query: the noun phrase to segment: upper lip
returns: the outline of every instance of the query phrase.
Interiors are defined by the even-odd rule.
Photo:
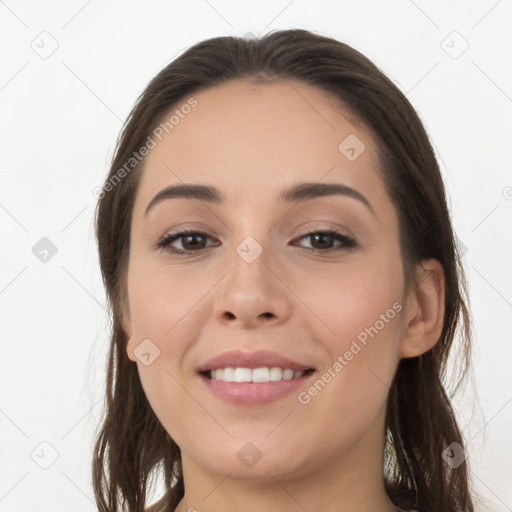
[[[313,368],[310,366],[306,366],[285,357],[275,352],[266,350],[261,350],[250,352],[239,350],[231,350],[220,354],[208,360],[197,369],[198,373],[218,369],[231,367],[248,368],[252,369],[263,367],[279,367],[285,369],[291,369],[295,371],[304,371]]]

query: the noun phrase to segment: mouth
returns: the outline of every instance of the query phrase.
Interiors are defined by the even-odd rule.
[[[227,368],[200,372],[198,375],[207,392],[227,403],[238,406],[261,406],[285,398],[293,393],[298,394],[316,372],[314,369],[296,370],[291,378],[291,369],[283,369],[278,367],[249,369],[245,368]]]
[[[290,368],[272,367],[247,368],[241,367],[226,367],[203,371],[198,373],[208,379],[225,382],[242,383],[262,383],[295,380],[300,379],[305,376],[308,376],[315,371],[313,368],[302,370],[294,370]]]
[[[316,372],[315,368],[297,362],[275,352],[262,350],[255,352],[248,352],[237,350],[223,353],[207,361],[196,370],[199,377],[205,388],[205,392],[231,404],[240,405],[262,405],[283,398],[304,386]]]

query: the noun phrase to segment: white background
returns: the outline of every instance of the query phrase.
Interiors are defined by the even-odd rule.
[[[0,220],[1,224],[0,307],[1,316],[0,399],[0,512],[71,510],[94,511],[90,464],[93,435],[102,407],[107,342],[105,303],[93,233],[94,189],[103,183],[121,124],[148,81],[168,62],[196,42],[213,36],[259,34],[275,29],[307,28],[346,42],[367,55],[399,86],[419,113],[434,143],[445,180],[456,233],[467,251],[464,258],[469,280],[474,324],[474,391],[471,386],[454,401],[468,445],[473,479],[484,500],[477,510],[511,511],[512,411],[512,341],[509,328],[512,317],[512,143],[512,61],[512,1],[430,1],[418,0],[329,2],[296,0],[245,2],[207,0],[182,2],[73,0],[65,2],[0,0],[0,89],[1,157]],[[31,248],[43,237],[48,237],[59,250],[46,264],[37,259]],[[46,470],[39,466],[51,464],[55,449],[59,456]],[[40,55],[58,44],[51,56]]]

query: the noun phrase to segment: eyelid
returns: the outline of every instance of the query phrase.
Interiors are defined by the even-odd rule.
[[[323,249],[310,248],[299,245],[302,248],[317,254],[347,251],[360,246],[353,236],[345,234],[336,228],[322,227],[316,226],[311,228],[303,228],[299,230],[298,236],[294,237],[293,241],[300,240],[316,234],[322,234],[334,237],[338,242],[342,242],[340,246]],[[179,239],[192,234],[198,235],[204,238],[215,239],[212,235],[198,229],[184,228],[179,231],[168,233],[159,239],[155,245],[155,250],[163,250],[169,253],[184,256],[192,256],[200,253],[212,245],[202,248],[190,251],[179,249],[174,249],[168,248],[170,244]]]
[[[342,232],[338,228],[326,227],[315,227],[313,228],[303,229],[294,240],[300,240],[314,234],[325,234],[333,237],[337,240],[342,242],[341,248],[340,246],[323,250],[303,247],[305,249],[318,253],[340,252],[344,250],[354,249],[360,245],[353,236]]]
[[[299,236],[317,233],[318,232],[336,232],[341,235],[345,236],[347,238],[355,238],[348,232],[342,232],[339,228],[326,225],[316,225],[312,227],[299,228],[298,233]],[[347,231],[349,230],[344,230]]]
[[[160,238],[159,238],[155,245],[155,250],[163,250],[171,253],[178,254],[193,255],[205,249],[199,249],[195,251],[186,251],[180,250],[168,249],[168,246],[173,242],[188,235],[194,234],[202,236],[206,238],[213,239],[214,237],[206,232],[199,229],[184,228],[174,232],[165,234]]]

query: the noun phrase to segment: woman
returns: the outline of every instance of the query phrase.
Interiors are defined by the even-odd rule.
[[[443,383],[448,355],[460,321],[463,377],[469,361],[470,321],[465,279],[455,241],[438,164],[424,128],[407,99],[373,63],[347,44],[304,30],[281,30],[253,40],[222,36],[196,44],[159,73],[143,92],[124,127],[97,209],[96,227],[101,269],[111,307],[112,335],[108,365],[106,414],[94,450],[93,477],[99,511],[317,511],[473,511],[463,441]],[[165,495],[148,510],[146,495],[158,470],[165,475]]]

